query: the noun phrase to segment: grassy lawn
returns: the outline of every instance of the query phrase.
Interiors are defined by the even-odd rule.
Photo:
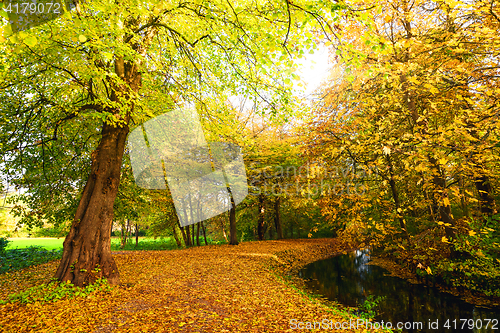
[[[41,246],[48,250],[57,249],[62,249],[64,240],[62,236],[61,238],[9,238],[10,243],[8,244],[7,249],[19,249],[26,248],[30,246]],[[159,239],[161,238],[155,239],[151,237],[139,237],[139,250],[160,250],[176,248],[175,242],[169,238]],[[111,244],[112,250],[119,250],[120,241],[119,237],[111,237]],[[131,238],[124,250],[131,250],[135,249],[135,238]]]
[[[26,248],[30,246],[39,246],[43,247],[48,250],[57,249],[62,249],[64,240],[64,238],[9,238],[9,243],[6,249]]]

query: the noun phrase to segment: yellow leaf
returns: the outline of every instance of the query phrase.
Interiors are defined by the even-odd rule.
[[[417,85],[421,82],[418,80],[416,79],[418,78],[413,77],[412,77],[407,80]]]
[[[26,38],[25,37],[24,42],[25,44],[31,47],[34,47],[38,42],[36,37],[34,36],[30,36]]]
[[[441,240],[441,241],[445,243],[449,243],[449,242],[446,236],[443,236]]]
[[[432,272],[430,267],[427,267],[426,270],[427,273],[431,275],[432,275]]]
[[[469,231],[469,236],[471,236],[471,237],[475,235],[477,235],[475,234],[477,233],[472,230]]]
[[[389,155],[391,153],[391,149],[389,147],[385,146],[383,148],[383,152],[385,155]]]
[[[82,35],[78,35],[80,36],[78,38],[81,43],[83,43],[87,40],[86,36]]]
[[[446,196],[443,200],[444,206],[449,206],[450,204],[449,200]]]

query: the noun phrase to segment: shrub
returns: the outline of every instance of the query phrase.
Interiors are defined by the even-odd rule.
[[[0,237],[0,254],[5,253],[6,249],[7,246],[10,241],[6,238],[2,237]]]
[[[34,265],[42,264],[54,260],[62,258],[62,249],[52,250],[47,250],[42,247],[36,246],[29,246],[31,247],[20,249],[11,249],[0,252],[0,275],[9,271],[19,270]]]
[[[84,297],[88,297],[91,293],[101,291],[108,292],[112,290],[112,288],[104,278],[98,278],[95,283],[82,287],[77,287],[68,281],[64,283],[60,283],[57,281],[53,281],[48,284],[43,284],[29,288],[22,292],[10,295],[7,301],[0,301],[0,304],[4,304],[10,302],[30,303],[39,302],[43,303],[52,302],[65,298]]]

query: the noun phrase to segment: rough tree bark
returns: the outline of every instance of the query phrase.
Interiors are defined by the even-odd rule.
[[[62,259],[55,275],[59,281],[69,281],[78,286],[82,286],[92,283],[99,277],[107,277],[109,284],[119,284],[119,271],[111,254],[110,241],[113,213],[113,205],[117,194],[123,155],[129,129],[127,125],[119,127],[104,123],[102,131],[102,138],[96,150],[92,155],[92,163],[91,172],[79,203],[71,229],[64,242]]]

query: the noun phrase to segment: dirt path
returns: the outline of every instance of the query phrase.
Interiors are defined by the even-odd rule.
[[[120,269],[122,286],[107,294],[101,294],[92,298],[78,298],[47,304],[34,304],[24,305],[14,304],[0,305],[0,332],[295,332],[300,322],[323,322],[323,324],[349,322],[349,317],[306,297],[281,277],[287,272],[296,270],[303,265],[343,250],[333,239],[314,240],[296,240],[253,242],[243,243],[237,246],[209,246],[169,251],[141,251],[115,254],[115,258]],[[5,295],[17,289],[48,281],[58,263],[50,263],[33,269],[0,276],[0,298],[5,299]],[[347,329],[342,332],[355,332]]]

